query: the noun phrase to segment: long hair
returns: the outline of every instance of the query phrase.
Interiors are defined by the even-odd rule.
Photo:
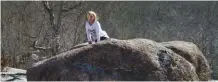
[[[89,16],[92,15],[95,17],[95,21],[99,20],[98,19],[98,18],[95,12],[93,11],[88,11],[87,14],[86,20],[88,20]]]

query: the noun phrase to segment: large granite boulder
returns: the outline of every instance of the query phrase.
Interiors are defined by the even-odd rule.
[[[27,69],[27,81],[58,81],[93,80],[97,81],[104,80],[116,80],[125,81],[129,80],[152,81],[156,80],[156,81],[160,80],[164,81],[169,80],[177,81],[178,80],[210,80],[210,71],[209,66],[206,59],[198,48],[192,43],[180,41],[158,43],[154,41],[146,39],[137,39],[123,40],[111,39],[113,40],[108,40],[100,42],[99,43],[90,45],[86,44],[79,45],[69,51],[65,52],[53,57],[36,63],[31,67]]]

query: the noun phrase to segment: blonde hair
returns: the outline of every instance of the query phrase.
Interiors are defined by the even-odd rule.
[[[88,11],[87,14],[87,18],[86,18],[88,21],[89,16],[92,15],[95,17],[95,21],[99,20],[98,19],[98,18],[95,12],[93,11]]]

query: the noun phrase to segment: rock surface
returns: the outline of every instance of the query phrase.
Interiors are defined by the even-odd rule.
[[[113,39],[109,40],[103,41],[96,44],[88,45],[83,45],[79,47],[78,46],[72,50],[62,53],[54,57],[38,62],[31,67],[27,69],[27,81],[60,81],[83,80],[93,80],[97,81],[102,80],[117,80],[126,81],[131,80],[138,81],[136,80],[145,81],[152,81],[157,80],[155,81],[162,80],[162,81],[171,80],[175,81],[182,80],[210,80],[210,71],[209,66],[206,59],[201,52],[197,47],[197,46],[192,43],[186,42],[176,42],[182,45],[177,45],[173,42],[158,43],[154,41],[146,39],[142,39],[120,40]]]
[[[196,69],[196,72],[199,77],[199,79],[204,80],[208,80],[209,78],[209,76],[211,72],[208,62],[207,62],[205,57],[201,51],[200,51],[196,45],[190,42],[178,41],[172,41],[168,42],[162,42],[161,44],[166,47],[172,50],[179,55],[183,57],[188,61],[193,64]]]

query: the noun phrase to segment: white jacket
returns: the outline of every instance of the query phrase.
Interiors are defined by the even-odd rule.
[[[88,40],[89,41],[93,41],[97,40],[98,43],[100,41],[100,37],[103,37],[101,36],[105,37],[109,38],[109,37],[105,31],[101,29],[101,25],[100,24],[98,21],[95,21],[91,26],[87,20],[85,26],[86,28],[86,32]]]

